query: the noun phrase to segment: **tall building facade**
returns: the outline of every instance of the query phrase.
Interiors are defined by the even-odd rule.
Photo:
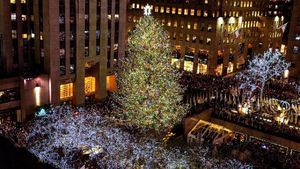
[[[300,78],[300,9],[300,1],[298,0],[294,0],[293,8],[292,13],[293,14],[291,18],[290,25],[288,40],[287,47],[288,45],[287,53],[287,57],[288,59],[291,63],[291,76],[296,76],[294,77]]]
[[[69,100],[77,105],[84,104],[86,96],[92,96],[99,100],[105,98],[107,94],[107,90],[114,90],[114,77],[110,75],[117,60],[125,55],[126,21],[126,17],[127,2],[124,0],[0,0],[0,7],[0,115],[6,113],[15,115],[19,121],[23,121],[32,115],[34,109],[38,106],[49,104],[58,105],[63,101]]]
[[[242,67],[246,62],[250,58],[256,53],[260,53],[266,50],[280,50],[285,53],[286,46],[282,44],[283,31],[281,26],[287,22],[286,17],[289,8],[285,8],[291,4],[288,1],[278,0],[214,0],[150,0],[146,2],[142,0],[130,0],[128,7],[128,32],[134,29],[135,22],[142,16],[144,7],[148,2],[152,9],[152,15],[161,22],[169,33],[173,50],[174,57],[172,61],[180,69],[196,73],[205,74],[225,75],[233,72]],[[281,4],[285,7],[281,9]]]

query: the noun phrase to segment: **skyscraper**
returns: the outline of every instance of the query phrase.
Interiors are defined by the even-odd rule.
[[[290,2],[280,0],[262,0],[258,1],[254,0],[246,0],[242,1],[236,0],[165,0],[155,1],[131,0],[128,7],[128,31],[133,30],[135,23],[142,14],[145,4],[148,3],[152,6],[152,13],[155,18],[159,19],[168,31],[173,49],[173,53],[174,57],[172,61],[180,69],[196,73],[204,74],[225,75],[233,72],[245,65],[245,62],[255,54],[267,50],[284,50],[285,46],[282,47],[282,41],[283,33],[281,27],[287,22],[286,17],[289,8]]]
[[[18,121],[22,121],[28,118],[32,113],[35,107],[47,104],[59,105],[61,101],[71,100],[74,104],[79,105],[84,103],[85,97],[91,95],[97,99],[102,99],[106,97],[107,90],[113,90],[114,76],[109,76],[118,58],[125,56],[126,20],[126,14],[127,2],[123,0],[0,0],[0,43],[1,47],[0,56],[0,111],[14,114],[17,110]]]

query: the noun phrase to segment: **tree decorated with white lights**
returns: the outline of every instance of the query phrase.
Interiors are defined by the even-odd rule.
[[[283,72],[289,68],[290,64],[286,62],[280,52],[265,52],[264,54],[260,54],[255,57],[254,59],[249,61],[248,69],[238,75],[241,78],[242,82],[240,87],[245,89],[245,88],[249,89],[252,91],[259,89],[259,96],[260,100],[261,100],[263,96],[264,88],[267,82],[273,78],[279,77],[283,75]]]
[[[123,120],[128,124],[141,129],[154,129],[157,131],[162,132],[166,131],[182,119],[186,112],[186,106],[181,103],[182,99],[183,90],[178,82],[180,75],[171,64],[171,53],[170,42],[168,34],[162,27],[160,22],[150,16],[150,6],[145,6],[145,16],[140,19],[137,24],[128,41],[129,57],[120,61],[120,68],[118,72],[118,91],[116,99],[120,106],[117,112],[117,117]]]

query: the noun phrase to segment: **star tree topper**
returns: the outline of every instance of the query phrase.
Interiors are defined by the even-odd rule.
[[[146,16],[150,16],[151,14],[151,7],[148,3],[144,8],[144,15]]]

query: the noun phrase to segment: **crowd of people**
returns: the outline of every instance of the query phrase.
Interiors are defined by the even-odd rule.
[[[209,75],[196,75],[192,73],[184,72],[180,81],[180,84],[188,90],[185,91],[189,92],[193,92],[193,90],[202,89],[210,90],[215,91],[222,91],[227,92],[231,90],[233,89],[231,88],[237,88],[237,81],[231,78],[224,78],[219,76]]]
[[[263,130],[270,131],[277,130],[272,134],[284,133],[282,135],[293,138],[299,135],[299,131],[295,128],[288,127],[290,125],[298,127],[299,123],[296,124],[295,115],[293,115],[293,124],[280,124],[271,117],[271,124],[259,117],[263,114],[269,114],[270,116],[274,116],[267,104],[264,108],[262,105],[260,109],[257,108],[259,107],[255,93],[250,96],[246,94],[237,86],[238,82],[234,79],[230,78],[225,78],[213,76],[203,76],[185,73],[181,81],[182,85],[186,84],[187,88],[184,99],[184,102],[190,104],[192,108],[191,112],[198,113],[205,109],[212,108],[216,108],[215,114],[225,119],[251,127]],[[280,100],[286,98],[290,105],[299,105],[298,101],[300,98],[300,93],[296,91],[298,84],[294,81],[288,82],[290,83],[275,81],[266,85],[265,93],[264,97],[269,100],[274,98]],[[239,114],[235,114],[230,111],[237,108],[242,105],[247,101],[251,102],[250,108],[251,113],[246,116]],[[299,111],[298,109],[289,111]],[[298,112],[290,112],[294,114]]]
[[[290,82],[285,82],[275,81],[267,83],[267,87],[265,89],[266,96],[279,99],[282,100],[298,100],[300,95],[300,84],[296,81],[291,80]],[[279,91],[281,92],[278,92]]]
[[[17,147],[25,147],[26,145],[25,137],[27,136],[27,131],[26,133],[25,127],[21,126],[17,122],[13,120],[8,116],[7,118],[0,123],[0,135],[1,135],[9,139],[13,142],[14,142]]]
[[[299,142],[300,140],[300,131],[296,124],[292,127],[283,123],[279,123],[272,118],[267,120],[266,117],[262,117],[262,113],[270,113],[268,109],[263,112],[252,109],[252,112],[248,114],[242,114],[238,113],[238,105],[241,105],[245,100],[249,99],[249,95],[243,95],[243,91],[239,89],[239,84],[237,80],[232,77],[225,78],[207,75],[201,76],[188,73],[184,73],[181,84],[187,88],[184,99],[186,103],[190,104],[192,108],[192,112],[196,114],[210,108],[214,108],[213,117],[228,121],[247,127],[262,131],[270,134]],[[267,141],[261,142],[254,140],[236,143],[236,138],[235,141],[225,143],[218,147],[219,153],[222,154],[229,154],[243,161],[242,157],[248,156],[252,164],[260,164],[259,168],[277,167],[282,168],[293,168],[300,165],[300,153],[286,154],[286,151],[281,151],[281,148],[267,143]],[[299,85],[297,81],[284,82],[280,81],[267,82],[264,92],[264,97],[269,98],[275,98],[279,100],[285,100],[293,104],[298,103],[300,98]],[[258,94],[258,91],[255,91],[252,96]],[[234,152],[240,152],[239,155],[234,155]],[[235,97],[235,102],[231,101],[233,97]],[[220,94],[222,98],[220,100]],[[234,112],[231,110],[237,110]]]
[[[188,90],[185,90],[189,93],[193,93],[195,90],[204,89],[212,91],[221,91],[226,93],[231,92],[232,92],[233,89],[238,94],[240,95],[243,91],[242,92],[239,88],[240,82],[234,77],[223,77],[211,75],[197,75],[192,73],[184,72],[181,79],[180,84]],[[266,85],[264,89],[264,96],[266,97],[270,97],[279,99],[284,100],[298,100],[300,97],[300,85],[298,81],[294,80],[292,80],[288,82],[277,81],[273,80],[275,81],[269,81]],[[252,95],[256,95],[259,91],[255,91]]]
[[[187,89],[184,98],[186,103],[192,103],[191,112],[200,112],[209,108],[214,108],[213,116],[225,120],[248,127],[257,129],[261,131],[296,141],[300,141],[300,131],[289,127],[285,125],[280,125],[276,122],[270,122],[261,120],[255,112],[247,115],[229,112],[232,108],[236,108],[243,101],[242,92],[238,86],[238,81],[233,78],[225,78],[207,75],[196,75],[188,73],[184,73],[180,82]],[[277,165],[281,165],[284,168],[292,168],[299,158],[298,154],[294,155],[293,158],[286,154],[281,152],[279,148],[259,142],[256,140],[249,140],[241,142],[239,139],[225,143],[218,147],[219,154],[229,154],[237,158],[243,157],[236,154],[243,153],[248,157],[255,157],[250,159],[254,163],[268,163],[273,162]],[[45,128],[41,125],[37,128],[32,128],[41,117],[36,117],[35,121],[20,125],[9,118],[3,121],[0,125],[0,134],[12,140],[17,146],[24,147],[32,146],[30,150],[35,150],[37,145],[32,145],[28,143],[28,137],[33,136],[33,141],[39,138],[41,143],[46,138],[32,135],[32,129],[38,129],[34,133],[44,132]],[[94,103],[90,98],[86,98],[86,106],[78,107],[71,106],[71,103],[67,102],[60,106],[56,107],[49,106],[45,112],[49,115],[65,115],[69,114],[73,117],[79,116],[84,112],[88,112],[104,117],[106,113],[111,111],[111,100],[101,103]],[[299,98],[299,92],[296,92],[298,84],[294,82],[284,84],[280,82],[274,82],[266,84],[265,95],[269,97],[274,97],[280,99],[295,100]],[[107,138],[110,142],[127,141],[127,135],[117,138],[115,132],[123,134],[124,133],[115,128],[111,129],[107,128],[107,131],[101,133],[104,135],[110,134]],[[47,156],[39,156],[41,152],[33,151],[37,156],[45,158]],[[215,136],[217,132],[212,132],[206,137]],[[77,154],[80,162],[83,158],[80,154],[76,153],[74,159]],[[164,156],[170,156],[169,152],[162,151]],[[141,152],[143,148],[137,144],[137,147]],[[45,146],[41,144],[40,148],[42,149]],[[107,148],[115,148],[108,145]],[[46,148],[44,152],[50,151]],[[67,120],[58,119],[64,122]],[[99,139],[95,137],[95,140],[99,141]],[[57,164],[61,164],[56,162],[49,160]],[[181,161],[184,165],[186,161]],[[275,92],[281,90],[284,92]],[[116,127],[114,126],[105,126],[107,127]],[[177,158],[176,156],[176,160],[183,160]],[[159,159],[162,160],[170,160],[168,159]],[[102,123],[102,127],[106,128]],[[121,152],[113,152],[117,154]],[[212,161],[204,159],[212,163]],[[234,163],[240,165],[242,163]],[[93,121],[93,119],[87,119],[89,120]],[[67,116],[61,116],[65,118]],[[42,123],[46,125],[48,123]],[[116,141],[110,139],[116,139]],[[54,142],[55,140],[50,140]]]
[[[244,164],[236,160],[229,158],[212,158],[209,154],[207,148],[195,147],[186,147],[181,149],[179,146],[165,146],[165,143],[159,141],[149,137],[149,134],[142,135],[138,134],[133,134],[123,129],[108,116],[106,116],[110,108],[107,103],[90,103],[80,107],[75,107],[67,103],[56,107],[51,106],[46,109],[46,113],[41,116],[38,113],[36,118],[19,128],[27,132],[24,145],[28,150],[42,161],[59,168],[80,168],[83,166],[87,168],[139,168],[142,166],[146,168],[228,168],[237,167],[245,169],[252,169],[251,165]],[[20,134],[11,131],[19,131],[13,126],[17,124],[7,122],[7,124],[0,125],[0,129],[3,135],[9,134],[13,137]],[[19,138],[13,141],[18,143],[18,139],[22,140],[24,138]],[[6,126],[5,130],[1,130],[3,126]]]

